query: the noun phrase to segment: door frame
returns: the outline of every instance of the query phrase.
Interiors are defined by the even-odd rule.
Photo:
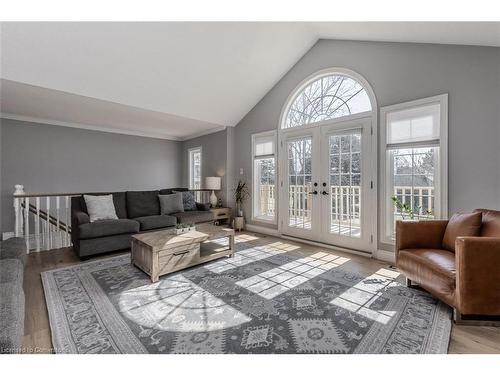
[[[376,97],[371,85],[363,76],[352,70],[341,67],[333,67],[318,71],[303,79],[289,95],[283,104],[277,128],[278,129],[277,136],[278,141],[277,154],[277,195],[278,203],[278,234],[287,236],[283,232],[283,211],[281,195],[283,184],[283,162],[282,153],[283,139],[286,134],[300,129],[305,130],[318,127],[360,119],[371,118],[370,138],[371,152],[372,156],[369,160],[369,167],[372,172],[371,180],[373,183],[370,209],[373,213],[370,217],[369,231],[371,232],[371,239],[368,251],[375,257],[378,249],[378,238],[379,230],[378,226],[382,219],[379,207],[384,205],[379,203],[380,198],[378,186],[379,166],[380,162],[379,158],[378,141],[378,106]],[[319,77],[328,75],[331,74],[338,74],[350,77],[357,81],[362,85],[369,97],[372,109],[369,111],[311,124],[307,124],[298,128],[281,128],[284,122],[289,108],[291,104],[300,91],[311,82]],[[350,251],[360,252],[361,251],[348,249]],[[336,245],[327,245],[336,247]]]
[[[371,244],[372,246],[371,236],[373,236],[373,228],[370,223],[374,223],[369,213],[376,212],[376,197],[371,186],[375,185],[374,180],[376,176],[370,162],[374,153],[370,139],[371,137],[371,119],[368,117],[357,119],[350,119],[331,125],[324,125],[320,127],[321,141],[322,145],[321,152],[321,167],[324,173],[329,169],[330,159],[328,150],[329,148],[329,135],[335,135],[350,134],[354,130],[360,130],[362,143],[361,146],[361,181],[362,185],[361,202],[361,219],[362,237],[359,239],[345,236],[339,237],[329,232],[330,221],[330,217],[324,216],[327,213],[321,213],[324,222],[321,234],[322,241],[331,245],[333,239],[338,238],[342,243],[333,245],[367,253],[372,252]],[[330,173],[328,173],[327,186],[330,187]],[[328,216],[331,208],[330,204],[328,207]],[[331,203],[331,196],[328,201]],[[364,249],[359,249],[360,245]],[[322,209],[326,208],[322,205]],[[329,192],[331,195],[331,188]]]

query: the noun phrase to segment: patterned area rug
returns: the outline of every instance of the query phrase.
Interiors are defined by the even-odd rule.
[[[333,255],[325,251],[304,251],[292,244],[274,241],[255,245],[251,241],[237,243],[238,253],[232,258],[226,258],[162,277],[158,283],[151,284],[149,279],[143,272],[131,265],[128,254],[45,272],[42,276],[50,320],[54,349],[59,353],[447,353],[451,326],[451,310],[423,291],[406,287],[394,280],[399,274],[384,267],[368,276],[349,272],[350,259]]]

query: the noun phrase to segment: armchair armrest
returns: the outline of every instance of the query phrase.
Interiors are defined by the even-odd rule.
[[[198,211],[209,211],[210,207],[210,203],[202,203],[196,202],[196,206]]]
[[[500,315],[500,238],[492,237],[457,237],[455,245],[456,279],[456,306],[460,313],[465,314],[490,315]]]
[[[87,223],[91,222],[88,214],[82,211],[74,211],[72,214],[76,224],[79,225]]]

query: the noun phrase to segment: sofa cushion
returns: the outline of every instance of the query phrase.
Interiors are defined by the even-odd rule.
[[[113,201],[113,195],[92,196],[94,195],[84,195],[84,199],[86,204],[90,222],[93,222],[98,220],[113,219],[118,219],[115,209]]]
[[[187,211],[178,213],[171,214],[171,215],[176,217],[177,219],[178,223],[198,223],[212,221],[214,220],[213,213],[210,211]]]
[[[80,238],[83,239],[103,237],[121,234],[132,233],[138,233],[140,225],[138,221],[127,219],[119,219],[115,220],[102,220],[90,223],[83,224],[79,226]]]
[[[9,353],[20,353],[24,331],[25,305],[25,297],[23,289],[15,282],[0,283],[0,353],[8,354]]]
[[[160,205],[158,197],[160,191],[156,190],[154,191],[128,191],[126,195],[128,218],[132,218],[148,216],[159,215],[160,213]]]
[[[484,209],[477,209],[473,212],[482,212],[482,217],[481,236],[486,237],[500,237],[500,211]]]
[[[16,259],[2,259],[0,262],[0,283],[16,283],[20,289],[22,288],[23,282],[23,274],[24,268],[23,264],[20,260]]]
[[[27,255],[26,246],[26,239],[19,237],[13,237],[6,240],[0,242],[0,259],[19,259],[24,265],[26,262],[26,253]]]
[[[447,224],[443,239],[442,246],[445,249],[451,251],[455,251],[455,241],[457,237],[462,236],[479,236],[481,228],[482,212],[473,212],[475,213],[454,214]]]
[[[176,225],[177,221],[175,217],[166,215],[154,215],[152,216],[138,217],[134,219],[140,223],[140,231],[150,230],[154,229],[167,227]]]
[[[168,215],[172,213],[183,212],[184,210],[183,206],[182,193],[172,193],[174,194],[160,195],[158,197],[160,202],[161,214],[164,215]]]
[[[397,268],[413,281],[417,283],[437,297],[442,299],[451,306],[454,302],[454,297],[456,275],[455,256],[453,252],[441,249],[411,249],[409,250],[402,250],[398,251]]]
[[[97,196],[108,195],[112,195],[116,214],[120,219],[127,218],[126,196],[125,192],[109,192],[105,193],[89,193],[85,195]],[[88,213],[87,207],[83,195],[79,196],[73,197],[71,199],[71,207],[72,211],[81,211],[85,213]]]

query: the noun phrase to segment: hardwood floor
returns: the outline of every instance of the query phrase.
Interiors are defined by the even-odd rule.
[[[52,353],[52,346],[49,321],[40,274],[47,270],[63,267],[81,262],[70,247],[51,251],[30,254],[25,268],[24,287],[26,298],[25,333],[23,344],[27,352],[40,353]],[[449,349],[449,353],[493,353],[500,354],[500,327],[485,327],[453,325]],[[387,263],[356,255],[330,250],[325,250],[350,259],[348,267],[354,272],[368,275],[387,265]],[[248,232],[243,232],[236,235],[237,242],[252,241],[257,243],[261,241],[279,241],[296,245],[305,250],[320,250],[314,246]],[[121,253],[114,253],[94,258],[96,259],[114,256]]]

